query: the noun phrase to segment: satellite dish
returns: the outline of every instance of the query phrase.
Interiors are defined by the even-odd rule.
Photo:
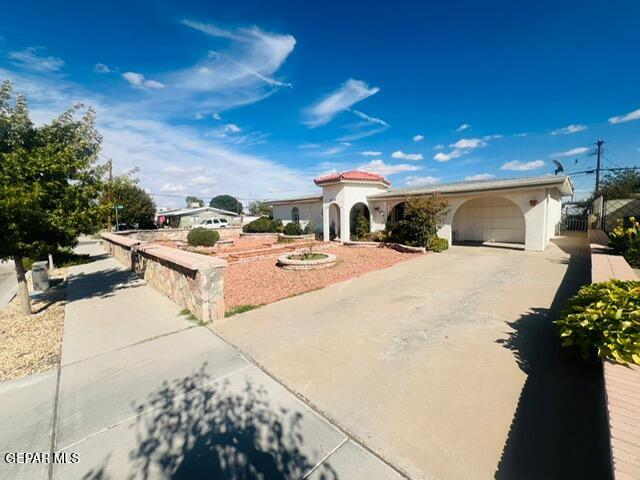
[[[555,160],[553,160],[554,165],[555,163],[556,168],[554,172],[554,175],[558,175],[558,173],[560,173],[564,172],[564,169],[562,165],[559,161]]]

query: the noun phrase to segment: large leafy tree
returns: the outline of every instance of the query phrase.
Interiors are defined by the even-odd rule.
[[[109,183],[104,195],[102,203],[109,209],[109,217],[111,225],[115,225],[115,215],[114,208],[121,206],[118,210],[118,222],[142,229],[153,228],[156,210],[156,205],[148,193],[138,185],[138,180],[129,174],[124,174],[116,177]]]
[[[234,197],[230,195],[219,195],[211,199],[210,203],[210,207],[217,208],[225,210],[236,213],[241,213],[243,209],[243,204]]]
[[[273,208],[267,203],[263,201],[255,200],[249,202],[248,207],[248,213],[253,216],[267,216],[272,218],[273,214]]]
[[[200,207],[204,207],[204,202],[201,198],[194,196],[186,196],[185,200],[187,207],[189,207],[193,204],[197,203]]]
[[[23,258],[56,248],[76,246],[78,235],[93,233],[101,226],[102,210],[97,200],[103,188],[102,176],[105,169],[96,163],[101,145],[101,137],[95,127],[94,112],[79,105],[68,110],[47,124],[36,126],[31,122],[25,98],[19,94],[14,100],[11,83],[6,81],[0,87],[0,223],[2,230],[0,237],[0,258],[14,260],[19,286],[19,294],[24,314],[29,315],[31,310],[23,263]]]
[[[632,169],[626,169],[609,173],[602,180],[600,188],[600,194],[604,196],[604,198],[608,200],[612,199],[631,198],[640,194],[640,171]]]

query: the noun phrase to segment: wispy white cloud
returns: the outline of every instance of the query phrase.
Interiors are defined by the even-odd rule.
[[[578,147],[562,152],[557,152],[552,154],[551,156],[554,157],[564,157],[577,155],[581,155],[588,152],[590,148],[584,147]]]
[[[486,180],[490,179],[495,178],[495,175],[487,173],[484,173],[480,174],[476,174],[463,177],[465,181],[477,181]]]
[[[363,151],[359,153],[364,156],[378,156],[382,155],[382,152],[378,151]]]
[[[112,72],[110,71],[112,71],[108,65],[101,63],[96,63],[94,67],[94,72],[102,74],[107,74]]]
[[[189,182],[190,185],[194,185],[198,186],[202,185],[205,186],[209,186],[217,184],[217,182],[215,178],[209,176],[203,175],[199,175],[197,176],[192,178]]]
[[[509,162],[504,163],[500,168],[501,170],[520,171],[528,171],[537,169],[541,168],[545,166],[545,162],[541,160],[537,160],[525,162],[522,162],[518,160],[514,160]]]
[[[167,182],[160,187],[160,191],[162,192],[171,193],[177,193],[184,192],[185,190],[185,186],[181,184],[176,184],[171,182]]]
[[[397,164],[393,165],[385,163],[382,159],[377,159],[369,162],[365,164],[360,165],[357,169],[369,172],[376,173],[383,175],[391,175],[403,172],[415,171],[420,170],[420,167],[412,165],[406,164]]]
[[[608,123],[615,124],[623,123],[640,119],[640,109],[638,109],[623,115],[617,116],[612,117],[608,119]]]
[[[200,166],[188,166],[172,165],[168,165],[162,169],[162,172],[167,174],[174,175],[181,175],[195,173],[204,172],[206,167]]]
[[[486,141],[482,139],[476,138],[463,138],[450,145],[451,147],[463,150],[470,150],[486,146]]]
[[[484,139],[476,138],[462,138],[449,146],[453,148],[449,153],[441,152],[436,153],[433,158],[439,162],[446,162],[452,159],[461,157],[475,149],[486,146],[488,138],[486,136]]]
[[[466,123],[462,123],[456,130],[457,132],[461,132],[470,128],[472,126]]]
[[[212,114],[212,118],[215,120],[221,120],[221,115],[219,113],[215,112]]]
[[[305,124],[312,128],[327,124],[338,114],[348,109],[353,105],[381,91],[378,87],[371,87],[366,83],[362,81],[353,79],[348,79],[338,88],[305,110]]]
[[[586,130],[587,126],[580,124],[571,124],[567,126],[550,131],[550,135],[564,135],[571,134]]]
[[[436,177],[430,176],[407,176],[405,180],[405,186],[413,188],[418,188],[440,183],[441,179]]]
[[[440,152],[436,153],[433,158],[437,161],[440,162],[445,162],[455,158],[458,158],[463,155],[462,151],[458,149],[454,149],[448,153]]]
[[[420,134],[415,134],[412,139],[414,142],[418,142],[424,140],[425,137],[424,136]]]
[[[233,123],[225,124],[222,128],[225,133],[236,133],[241,132],[242,129],[237,125]]]
[[[22,50],[10,52],[7,56],[12,60],[14,65],[31,70],[41,72],[54,72],[58,71],[63,67],[65,63],[61,58],[47,55],[43,53],[45,49],[42,47],[29,47]]]
[[[351,112],[366,122],[373,124],[376,124],[381,125],[387,127],[389,126],[389,124],[383,120],[379,118],[373,117],[357,110],[348,108],[347,110]]]
[[[445,145],[441,144],[438,144],[434,146],[434,149],[437,150],[441,150],[445,148]]]
[[[134,72],[129,71],[122,74],[122,77],[131,85],[138,88],[160,89],[165,87],[164,84],[156,80],[146,79],[144,75],[140,73]]]
[[[391,155],[392,158],[397,159],[409,160],[414,161],[418,161],[423,159],[423,155],[420,153],[406,153],[400,150],[396,151],[394,151]]]

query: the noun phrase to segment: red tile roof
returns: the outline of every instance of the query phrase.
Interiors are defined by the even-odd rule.
[[[336,173],[323,176],[316,178],[314,181],[316,185],[320,185],[328,183],[332,183],[342,181],[354,181],[377,182],[381,182],[390,186],[390,182],[386,180],[383,176],[376,174],[357,170],[353,170],[340,173]]]

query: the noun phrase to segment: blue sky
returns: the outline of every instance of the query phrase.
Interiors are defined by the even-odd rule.
[[[104,141],[103,159],[112,158],[118,173],[138,166],[142,185],[153,194],[159,206],[182,205],[181,195],[193,194],[208,198],[222,192],[246,199],[276,198],[315,192],[312,179],[321,174],[355,168],[383,173],[396,188],[468,179],[550,174],[553,170],[552,159],[562,160],[568,171],[586,170],[596,164],[592,153],[596,139],[605,139],[605,167],[640,165],[640,35],[638,2],[547,1],[367,2],[129,2],[64,2],[65,7],[48,2],[16,2],[4,6],[0,22],[0,79],[12,79],[17,91],[27,94],[34,119],[45,122],[78,100],[95,107]],[[593,185],[593,175],[576,175],[577,196],[585,196]]]

